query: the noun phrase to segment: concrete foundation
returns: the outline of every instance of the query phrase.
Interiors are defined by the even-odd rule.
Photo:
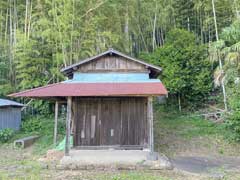
[[[61,159],[60,164],[63,167],[67,169],[78,169],[93,167],[112,167],[119,167],[128,169],[129,168],[137,169],[139,167],[146,167],[150,169],[154,167],[155,167],[159,169],[168,169],[172,168],[171,163],[165,157],[163,158],[158,155],[157,157],[156,153],[152,154],[148,151],[140,150],[71,150],[69,156],[65,156]]]
[[[120,164],[134,164],[139,163],[143,161],[146,161],[149,155],[149,151],[131,150],[71,150],[70,152],[70,156],[64,156],[61,161],[61,164],[70,164],[74,163],[81,164],[93,164],[99,165]]]

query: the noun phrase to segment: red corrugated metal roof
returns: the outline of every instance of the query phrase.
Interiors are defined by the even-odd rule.
[[[58,83],[33,89],[20,92],[9,95],[9,96],[18,97],[56,97],[79,96],[135,96],[158,95],[166,95],[167,91],[161,82],[156,82],[152,83]]]

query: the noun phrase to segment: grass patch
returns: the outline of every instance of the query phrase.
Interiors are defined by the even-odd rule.
[[[163,106],[155,106],[154,132],[155,136],[155,149],[158,151],[170,156],[184,153],[185,152],[197,153],[198,152],[207,155],[207,152],[211,152],[218,155],[235,155],[239,153],[239,144],[230,141],[229,137],[232,137],[232,132],[228,129],[227,129],[225,124],[215,123],[205,119],[204,118],[193,113],[187,113],[185,112],[181,113],[172,109],[170,110]]]
[[[54,117],[52,116],[39,116],[35,117],[31,116],[30,117],[26,117],[23,121],[22,126],[20,131],[15,132],[13,137],[5,143],[0,142],[0,146],[6,145],[7,146],[12,146],[13,142],[18,139],[35,135],[39,136],[39,137],[34,144],[32,153],[35,155],[40,155],[45,154],[48,149],[50,149],[54,148],[53,142],[54,122]],[[65,135],[65,119],[63,118],[59,118],[58,125],[58,143],[62,141]]]
[[[25,179],[42,179],[39,177],[41,177],[44,171],[38,163],[34,161],[30,160],[21,160],[23,161],[18,161],[12,162],[12,165],[8,164],[8,169],[6,170],[0,170],[0,179],[14,179],[18,180]]]
[[[179,113],[175,111],[171,112],[165,112],[161,109],[160,109],[156,112],[155,117],[155,126],[160,129],[164,129],[167,131],[171,131],[184,138],[190,138],[202,136],[217,135],[224,135],[224,133],[229,133],[223,124],[217,124],[207,120],[198,115],[185,113]]]
[[[169,178],[163,177],[162,176],[158,174],[159,175],[154,175],[154,173],[146,172],[122,172],[120,173],[111,175],[107,174],[100,175],[96,177],[95,178],[95,179],[100,180],[170,180]]]

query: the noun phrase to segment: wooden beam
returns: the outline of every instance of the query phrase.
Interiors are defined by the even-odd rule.
[[[153,99],[151,95],[149,98],[148,96],[148,103],[147,108],[148,106],[147,110],[148,108],[147,113],[148,118],[149,130],[149,148],[151,152],[154,152],[154,140],[153,125],[153,103],[152,105]]]
[[[146,70],[130,69],[117,69],[111,68],[113,69],[96,69],[98,70],[94,69],[94,70],[89,69],[79,70],[79,72],[83,72],[94,73],[108,73],[117,72],[121,72],[136,73],[148,73],[149,71],[150,70]]]
[[[59,104],[57,100],[55,103],[55,114],[54,129],[54,146],[56,146],[57,140],[57,133],[58,119],[58,113],[59,109],[58,111],[59,107]]]
[[[70,126],[72,115],[72,97],[68,97],[67,100],[67,111],[66,126],[66,134],[65,149],[65,156],[69,156],[70,146]]]
[[[104,145],[106,146],[102,145],[98,145],[100,146],[75,146],[74,149],[79,150],[107,150],[111,149],[118,150],[142,150],[147,147],[139,145]]]

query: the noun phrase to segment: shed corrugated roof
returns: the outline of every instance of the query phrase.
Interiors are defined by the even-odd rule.
[[[0,107],[9,106],[18,106],[20,107],[25,106],[23,104],[13,101],[5,99],[0,99]]]
[[[166,95],[167,91],[161,82],[150,82],[146,83],[58,83],[33,89],[20,92],[9,95],[9,96],[16,97],[56,97],[79,96],[137,96],[162,95]]]

